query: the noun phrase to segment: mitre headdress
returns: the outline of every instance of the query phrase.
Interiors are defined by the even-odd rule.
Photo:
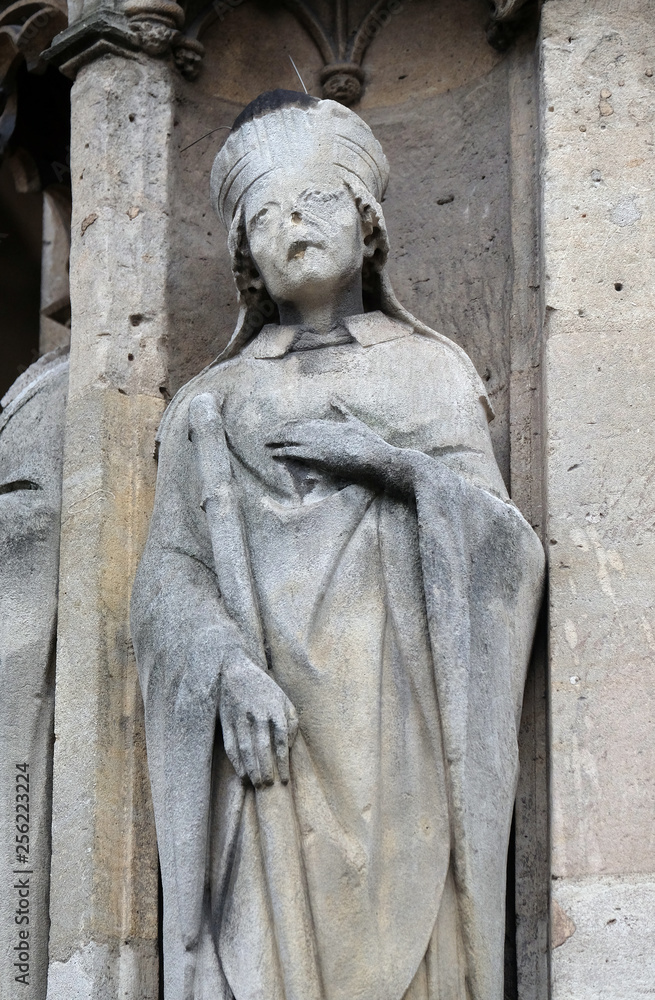
[[[215,160],[211,177],[211,193],[213,206],[229,229],[246,193],[259,181],[277,171],[303,173],[311,177],[330,168],[355,190],[363,189],[378,202],[382,200],[388,180],[389,170],[387,160],[379,143],[368,126],[358,115],[336,102],[289,91],[278,90],[261,95],[238,116],[227,140]]]

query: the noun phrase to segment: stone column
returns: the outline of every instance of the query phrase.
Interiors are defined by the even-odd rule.
[[[142,707],[128,625],[128,608],[132,580],[146,536],[155,482],[154,437],[165,403],[167,308],[169,154],[172,129],[172,69],[168,63],[113,45],[98,49],[98,31],[88,58],[74,28],[54,46],[60,63],[73,50],[72,128],[71,362],[64,463],[56,696],[49,1000],[154,1000],[158,995],[158,915],[157,856],[146,765]]]
[[[547,537],[550,556],[550,623],[552,915],[552,1000],[598,1000],[647,995],[655,982],[655,676],[655,533],[655,423],[653,318],[655,314],[655,204],[651,190],[655,168],[655,10],[650,0],[546,1],[543,6],[541,53],[542,282],[545,336]]]

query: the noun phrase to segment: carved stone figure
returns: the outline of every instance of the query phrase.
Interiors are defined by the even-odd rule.
[[[48,957],[48,913],[54,698],[54,672],[64,420],[68,381],[68,357],[55,353],[43,357],[20,377],[3,398],[0,419],[0,885],[0,996],[45,998]]]
[[[506,857],[517,775],[517,726],[542,582],[543,554],[538,539],[509,499],[493,455],[488,429],[491,412],[483,385],[464,351],[408,314],[395,298],[386,273],[387,234],[380,205],[389,173],[383,152],[365,122],[341,105],[291,92],[263,94],[239,116],[213,167],[211,197],[227,226],[240,307],[236,330],[222,358],[181,389],[162,422],[155,511],[132,599],[132,627],[145,703],[149,762],[163,879],[166,1000],[502,1000]]]

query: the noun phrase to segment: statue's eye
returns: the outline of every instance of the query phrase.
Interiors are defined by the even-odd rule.
[[[306,192],[303,197],[305,201],[320,203],[328,203],[338,199],[341,194],[341,190],[333,191],[322,191],[317,189]]]
[[[36,483],[30,480],[17,480],[0,484],[0,495],[13,492],[38,490],[42,488]]]
[[[252,220],[252,224],[256,225],[260,223],[268,213],[268,208],[264,207],[256,214]]]

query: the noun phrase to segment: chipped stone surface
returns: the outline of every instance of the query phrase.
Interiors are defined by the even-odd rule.
[[[107,945],[91,943],[74,952],[66,962],[51,961],[48,979],[48,997],[52,1000],[101,1000],[114,993],[107,992],[111,987],[111,971],[110,950]]]
[[[561,947],[575,932],[576,928],[575,924],[571,918],[565,912],[559,904],[556,899],[551,899],[551,948]]]
[[[73,953],[67,961],[51,961],[48,974],[48,1000],[122,1000],[126,997],[138,997],[144,1000],[155,1000],[159,994],[148,949],[131,942],[125,942],[120,945],[118,959],[113,956],[110,948],[105,944],[90,942]]]
[[[576,929],[557,945],[554,940],[552,955],[553,981],[552,995],[559,1000],[639,1000],[651,997],[655,989],[655,880],[645,876],[606,877],[600,878],[566,879],[556,881],[553,888],[553,903]]]

